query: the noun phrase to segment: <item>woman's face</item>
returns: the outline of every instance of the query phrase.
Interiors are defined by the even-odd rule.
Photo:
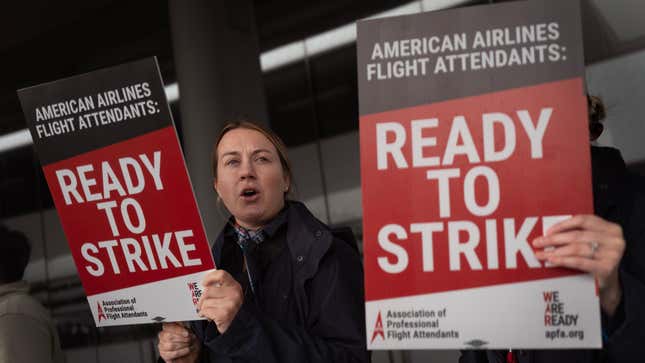
[[[214,187],[229,211],[234,217],[237,223],[245,228],[256,229],[264,225],[274,217],[284,207],[284,194],[288,189],[290,182],[284,172],[276,148],[262,133],[249,129],[239,128],[227,132],[220,141],[217,150],[217,177],[214,183]]]

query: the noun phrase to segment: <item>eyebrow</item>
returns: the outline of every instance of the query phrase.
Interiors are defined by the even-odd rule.
[[[227,156],[239,156],[240,154],[240,152],[236,151],[229,151],[224,153],[219,157],[222,158],[223,158]],[[265,152],[271,154],[271,150],[267,149],[257,149],[253,151],[251,155],[255,155],[259,153]]]

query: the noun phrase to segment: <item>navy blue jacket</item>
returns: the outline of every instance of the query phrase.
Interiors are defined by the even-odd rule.
[[[318,220],[300,202],[288,202],[286,242],[292,267],[292,296],[294,303],[289,305],[293,316],[290,322],[278,321],[246,299],[227,331],[223,334],[212,334],[213,324],[202,321],[192,322],[193,331],[202,342],[202,362],[266,362],[270,363],[309,362],[369,362],[369,356],[366,350],[363,280],[362,264],[353,236],[345,231],[337,233]],[[216,265],[220,266],[225,237],[221,233],[212,250]]]
[[[616,363],[643,362],[642,345],[645,340],[645,183],[642,177],[628,173],[618,150],[604,147],[591,147],[592,162],[594,203],[595,213],[608,220],[621,225],[626,243],[626,249],[619,267],[619,277],[623,293],[622,300],[614,316],[610,319],[603,314],[603,350],[530,350],[516,352],[519,363]],[[505,351],[463,351],[459,363],[487,363],[506,362]]]

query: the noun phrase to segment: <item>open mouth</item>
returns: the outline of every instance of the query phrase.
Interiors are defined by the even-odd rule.
[[[257,195],[258,193],[258,191],[256,189],[252,188],[244,188],[241,193],[241,197],[246,198],[251,198]]]

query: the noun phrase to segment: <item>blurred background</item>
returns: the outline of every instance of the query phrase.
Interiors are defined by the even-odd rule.
[[[231,117],[249,117],[264,121],[285,140],[293,164],[298,197],[322,220],[332,225],[349,225],[362,243],[362,222],[358,124],[358,99],[356,57],[356,21],[362,19],[485,4],[493,1],[428,0],[420,1],[382,0],[359,1],[233,0],[208,1],[150,0],[128,1],[105,0],[56,2],[40,0],[7,3],[0,14],[0,222],[27,235],[33,250],[26,277],[33,287],[33,293],[50,311],[56,321],[67,362],[156,362],[155,339],[159,326],[149,325],[96,329],[60,223],[32,145],[16,94],[17,89],[147,57],[157,56],[170,106],[209,237],[214,238],[224,218],[216,208],[210,185],[209,155],[216,132]],[[643,111],[645,92],[645,2],[638,0],[581,0],[587,84],[589,92],[602,97],[608,110],[605,131],[597,143],[620,148],[630,169],[645,174],[645,117]],[[373,362],[455,362],[459,354],[454,351],[378,351],[373,354]]]

